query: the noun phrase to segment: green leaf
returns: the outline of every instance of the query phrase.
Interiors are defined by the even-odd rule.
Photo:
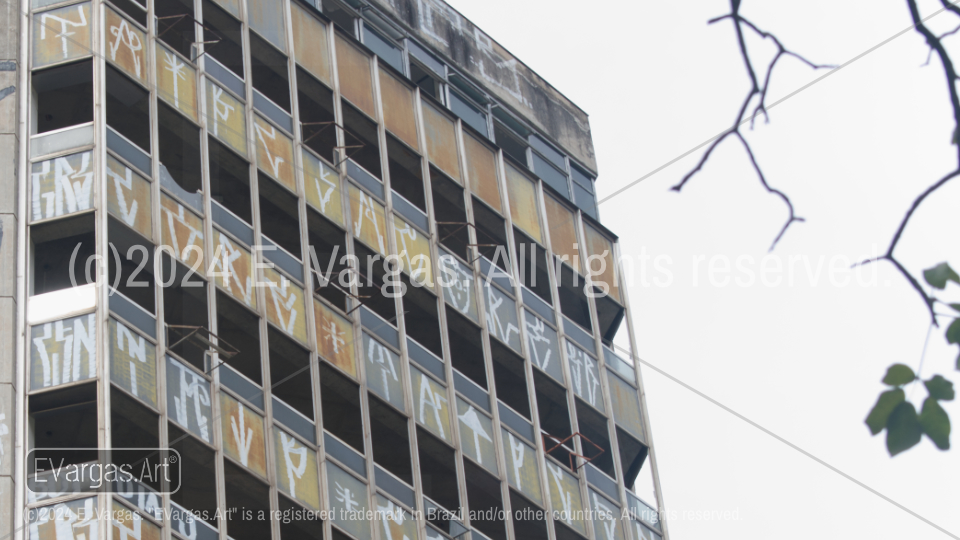
[[[960,284],[960,277],[945,261],[932,268],[923,271],[923,275],[926,282],[933,287],[940,290],[944,289],[948,280]]]
[[[934,443],[940,450],[946,450],[950,449],[949,438],[951,427],[948,415],[934,398],[930,397],[925,400],[921,412],[918,419],[923,431]]]
[[[946,336],[947,342],[953,344],[960,343],[960,318],[953,320],[948,328],[946,332]]]
[[[924,383],[931,399],[937,400],[952,401],[955,397],[955,393],[952,382],[939,375],[935,375],[934,377]]]
[[[914,407],[910,402],[903,401],[891,413],[886,423],[887,433],[886,444],[890,455],[894,456],[914,446],[920,441],[923,431]]]
[[[869,414],[865,421],[870,430],[872,435],[880,433],[884,428],[891,413],[898,405],[904,401],[905,395],[902,389],[898,388],[881,393],[875,405]]]
[[[950,307],[957,311],[960,311],[960,303],[952,303],[947,305],[951,306]]]
[[[916,379],[916,376],[911,368],[902,364],[894,364],[888,368],[888,370],[882,381],[884,383],[891,386],[900,386],[908,383]]]

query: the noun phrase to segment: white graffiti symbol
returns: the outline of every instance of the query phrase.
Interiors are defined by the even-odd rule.
[[[482,456],[480,439],[482,438],[492,443],[491,437],[485,430],[478,414],[471,405],[466,412],[459,416],[460,421],[473,432],[474,443],[476,459],[482,466]]]
[[[407,245],[407,238],[412,242],[416,241],[418,237],[418,232],[405,222],[403,229],[396,229],[396,233],[400,243],[400,256],[404,262],[412,278],[417,281],[425,280],[427,277],[428,259],[420,255],[416,255],[411,258],[410,251]]]
[[[377,214],[372,198],[361,191],[359,194],[359,214],[357,220],[354,224],[355,228],[355,233],[359,238],[362,234],[364,220],[370,223],[376,236],[379,250],[382,254],[386,252],[384,239],[380,232],[380,228],[378,223]]]
[[[73,320],[71,325],[64,324],[69,321],[59,321],[44,324],[41,336],[33,338],[33,343],[41,361],[43,387],[55,386],[75,381],[94,378],[96,374],[95,356],[96,340],[95,315],[91,314]],[[63,343],[62,348],[56,347],[63,353],[48,351],[47,342],[52,338],[57,343]],[[81,370],[85,362],[85,373]],[[82,322],[85,317],[86,325]]]
[[[426,425],[426,409],[430,407],[441,438],[446,439],[441,413],[445,413],[443,405],[448,400],[439,392],[434,392],[427,377],[421,375],[420,391],[419,398],[419,422]]]
[[[448,295],[448,300],[460,313],[467,314],[471,309],[471,303],[473,274],[464,270],[452,255],[442,255],[439,259],[439,261],[444,278],[440,280],[443,287]]]
[[[368,359],[370,363],[379,368],[381,372],[383,389],[386,399],[390,400],[390,394],[389,377],[395,381],[399,381],[399,379],[394,362],[393,354],[389,350],[372,339],[369,339],[368,350]]]
[[[229,118],[231,112],[235,110],[235,107],[223,101],[221,98],[224,92],[224,90],[216,86],[211,86],[213,97],[213,111],[215,115],[213,129],[214,135],[219,136],[219,126],[221,121],[226,122]]]
[[[119,533],[119,540],[126,540],[130,539],[137,540],[141,540],[142,536],[142,519],[136,513],[128,512],[125,517],[129,517],[129,521],[132,523],[132,527],[129,527],[124,523],[115,518],[119,513],[113,512],[115,517],[112,521],[116,531]]]
[[[360,507],[360,505],[355,499],[352,492],[349,488],[345,488],[340,485],[339,482],[335,482],[336,488],[336,500],[337,500],[344,504],[346,512],[350,513],[354,512],[354,509]]]
[[[60,23],[60,32],[53,37],[61,39],[63,58],[68,58],[68,43],[70,37],[76,34],[68,29],[72,28],[79,28],[87,26],[83,4],[76,7],[79,17],[79,21],[74,21],[47,13],[41,14],[40,25],[40,39],[45,41],[48,22],[50,20]]]
[[[298,313],[294,306],[297,296],[286,277],[281,275],[279,285],[274,284],[270,286],[271,296],[281,328],[290,335],[294,334],[295,323]],[[287,320],[284,320],[283,312],[288,312]]]
[[[238,415],[230,417],[231,430],[237,447],[240,461],[244,466],[249,466],[249,454],[253,438],[253,429],[245,426],[245,420],[244,407],[242,403],[238,403]]]
[[[378,504],[378,513],[381,516],[385,533],[385,540],[394,540],[393,533],[388,522],[394,522],[398,527],[402,527],[405,520],[404,513],[402,509],[391,501],[387,500],[386,505],[382,506]],[[402,540],[409,540],[409,538],[404,532]]]
[[[98,538],[98,518],[93,506],[95,499],[91,498],[83,501],[83,508],[72,508],[63,502],[51,508],[47,507],[38,514],[40,518],[29,525],[30,540],[40,540],[40,525],[53,522],[54,537],[57,540],[92,540]],[[49,538],[45,534],[43,538]]]
[[[161,209],[166,215],[168,228],[173,249],[178,256],[182,258],[186,256],[186,247],[199,244],[203,239],[203,235],[202,231],[192,226],[186,219],[186,213],[185,209],[182,205],[178,204],[176,213],[166,208]],[[178,226],[185,228],[189,234],[182,252],[177,233]]]
[[[244,254],[241,250],[233,245],[228,238],[222,234],[218,234],[218,255],[215,259],[215,263],[217,267],[223,275],[221,276],[224,286],[232,291],[236,287],[245,304],[252,305],[252,294],[253,290],[252,283],[252,277],[248,274],[241,283],[240,274],[234,270],[234,263]]]
[[[178,423],[185,427],[189,426],[188,403],[192,400],[196,423],[202,439],[206,442],[210,442],[208,426],[208,419],[203,408],[210,406],[210,396],[204,379],[184,366],[177,363],[170,363],[180,371],[179,378],[179,397],[174,397],[175,410]],[[188,383],[188,374],[191,379]]]
[[[127,225],[132,227],[136,219],[136,215],[138,210],[138,201],[132,198],[132,202],[128,208],[125,196],[124,188],[132,193],[133,187],[133,173],[130,168],[124,167],[124,174],[120,175],[110,168],[107,169],[107,174],[114,182],[118,204],[122,218]]]
[[[283,451],[289,486],[291,496],[296,497],[296,480],[301,479],[306,470],[308,462],[307,448],[303,446],[298,447],[296,439],[281,431],[280,436],[281,444]],[[298,456],[298,465],[294,467],[292,455]]]
[[[535,317],[527,316],[525,322],[528,332],[527,331],[528,340],[534,363],[542,370],[546,371],[551,359],[553,351],[551,340],[546,337],[544,333],[546,328],[543,321]],[[537,346],[538,343],[546,344],[545,351],[542,356]]]
[[[326,214],[326,206],[329,202],[333,193],[338,185],[328,179],[331,173],[321,164],[321,170],[319,178],[314,178],[314,182],[321,208],[320,209],[323,214]],[[326,189],[321,187],[321,182],[325,185]]]
[[[52,160],[54,167],[53,191],[44,192],[42,182],[50,173],[50,161],[42,162],[40,171],[32,173],[32,198],[33,219],[40,219],[61,216],[67,214],[90,209],[92,204],[93,174],[90,161],[93,153],[88,152],[81,154],[81,164],[79,170],[75,170],[70,164],[68,157],[63,157]]]
[[[582,397],[586,397],[590,404],[596,406],[597,404],[597,389],[599,385],[599,380],[596,373],[595,363],[591,358],[587,357],[586,353],[569,343],[567,343],[567,352],[571,365],[571,376],[572,376],[576,393]]]
[[[120,352],[125,352],[129,358],[128,362],[129,366],[130,392],[135,396],[139,397],[137,379],[137,361],[144,364],[147,364],[146,351],[146,339],[134,333],[124,326],[117,324],[117,347]]]
[[[258,138],[262,145],[267,156],[267,159],[273,171],[274,177],[279,178],[279,167],[285,160],[280,156],[275,156],[271,155],[270,149],[266,139],[267,137],[272,141],[276,141],[277,136],[275,128],[273,126],[269,126],[269,131],[265,128],[261,126],[259,122],[254,122],[254,127]]]
[[[510,343],[511,336],[515,332],[519,337],[519,330],[513,322],[509,321],[504,325],[499,312],[500,307],[505,301],[504,297],[498,293],[497,294],[488,282],[484,287],[486,291],[487,306],[486,319],[488,325],[504,343]]]
[[[166,65],[165,69],[171,72],[173,80],[173,94],[174,103],[177,108],[180,108],[179,99],[179,79],[186,80],[185,68],[185,64],[180,61],[175,55],[164,50],[164,61]]]
[[[597,494],[592,493],[595,508],[597,512],[598,518],[601,522],[605,535],[605,540],[615,540],[616,521],[610,517],[614,515],[612,509],[601,501]]]
[[[525,445],[514,437],[512,433],[507,432],[508,436],[515,482],[518,490],[523,490],[520,471],[524,463]]]
[[[573,494],[567,490],[563,484],[563,473],[558,465],[548,464],[547,467],[554,481],[561,504],[562,508],[560,519],[571,525],[573,516],[572,509],[572,500]]]
[[[110,45],[111,60],[115,62],[118,50],[121,44],[125,46],[129,51],[134,63],[135,72],[138,78],[141,76],[141,69],[140,56],[136,53],[142,50],[143,46],[139,37],[129,25],[126,20],[122,19],[119,25],[110,27],[110,33],[115,37],[115,41]]]
[[[324,339],[330,341],[333,349],[334,354],[339,354],[341,351],[341,347],[345,347],[346,343],[344,337],[346,332],[339,331],[335,322],[331,320],[328,327],[324,328]]]

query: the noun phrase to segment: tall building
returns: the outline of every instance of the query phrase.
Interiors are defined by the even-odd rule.
[[[594,185],[597,169],[587,115],[489,36],[439,0],[0,0],[0,156],[0,422],[0,539],[287,539],[424,540],[448,539],[659,540],[666,536],[657,476],[615,235],[600,224]]]

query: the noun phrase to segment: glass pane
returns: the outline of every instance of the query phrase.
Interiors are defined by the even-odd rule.
[[[428,156],[430,160],[446,173],[459,182],[461,181],[457,148],[456,133],[454,122],[427,103],[423,101],[423,114]]]
[[[336,40],[336,50],[341,94],[372,118],[376,118],[375,105],[372,87],[372,82],[370,58],[343,38],[337,35]]]
[[[470,187],[474,194],[501,213],[502,209],[498,180],[496,154],[485,145],[472,136],[465,134],[464,141]]]
[[[419,150],[419,143],[417,135],[416,114],[414,104],[414,96],[411,89],[384,70],[380,70],[380,84],[382,97],[384,122],[386,128],[414,149]]]
[[[296,2],[292,2],[292,19],[294,43],[294,53],[296,61],[308,71],[322,81],[332,86],[332,81],[327,33],[328,26],[299,6]]]
[[[581,271],[579,262],[580,258],[579,241],[576,228],[577,224],[576,215],[560,202],[548,195],[545,199],[547,218],[550,234],[552,251],[564,260],[579,272]]]
[[[286,44],[284,26],[285,4],[274,0],[247,0],[247,10],[250,26],[261,35],[282,51],[286,51]]]

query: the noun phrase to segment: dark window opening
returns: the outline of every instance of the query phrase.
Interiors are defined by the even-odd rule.
[[[343,125],[346,131],[345,138],[346,147],[344,151],[345,155],[361,166],[368,172],[378,178],[382,178],[377,125],[352,106],[345,101],[341,99],[343,114]]]
[[[320,392],[323,415],[323,425],[325,429],[362,454],[364,453],[364,446],[363,437],[364,433],[359,392],[359,386],[327,364],[320,362]]]
[[[242,32],[242,24],[210,0],[203,0],[203,25],[209,31],[205,33],[205,41],[211,41],[220,40],[215,43],[208,43],[203,47],[206,53],[217,60],[223,65],[232,71],[242,79],[244,75],[244,62]]]
[[[111,431],[113,448],[141,449],[136,451],[126,450],[113,456],[113,463],[117,465],[131,465],[131,470],[142,470],[143,465],[157,463],[160,456],[152,449],[160,448],[159,435],[159,415],[117,389],[111,388]],[[162,491],[161,475],[137,475],[137,479],[157,491]],[[122,461],[116,459],[122,456]]]
[[[426,213],[425,195],[421,162],[421,157],[409,149],[388,133],[387,138],[387,146],[389,162],[390,182],[392,189],[398,193],[411,203]]]
[[[235,540],[260,540],[272,538],[272,519],[262,517],[270,515],[270,492],[269,487],[230,461],[224,460],[224,477],[226,504],[228,508],[235,508],[240,511],[227,514],[227,533]],[[244,517],[245,512],[250,512],[253,517]]]
[[[301,259],[299,208],[297,197],[289,192],[279,184],[260,172],[258,180],[260,206],[261,228],[264,235],[298,259]]]
[[[179,451],[181,470],[181,487],[177,492],[170,495],[172,501],[187,509],[195,512],[206,521],[217,527],[217,507],[216,453],[168,421],[169,448]]]
[[[251,196],[249,169],[249,163],[232,152],[213,138],[208,136],[210,186],[212,198],[249,224],[252,223]]]
[[[576,399],[576,406],[578,429],[581,434],[594,444],[581,440],[581,453],[588,458],[592,458],[591,464],[612,478],[616,478],[616,472],[610,442],[607,419],[579,399]],[[593,444],[603,449],[602,454]]]
[[[351,36],[356,36],[356,18],[352,11],[338,3],[327,0],[323,2],[323,14],[329,18],[338,26],[344,30]]]
[[[556,540],[585,540],[585,538],[564,524],[559,520],[555,520],[554,523],[555,536]]]
[[[621,324],[624,322],[625,308],[621,306],[615,301],[608,296],[598,296],[594,298],[597,312],[598,322],[602,342],[612,349],[619,331],[627,326]]]
[[[159,39],[166,43],[186,58],[193,59],[192,46],[197,41],[194,14],[195,14],[193,0],[155,0],[154,5],[155,14],[157,18],[157,32]]]
[[[510,156],[525,167],[527,166],[527,158],[526,156],[527,144],[519,138],[515,136],[504,126],[498,122],[494,122],[494,129],[496,144],[503,150],[506,155]]]
[[[206,368],[206,356],[207,346],[200,341],[192,338],[183,339],[197,327],[209,328],[207,302],[205,284],[194,271],[175,261],[168,254],[162,254],[161,259],[161,274],[160,279],[163,291],[164,317],[167,327],[167,344],[178,344],[170,350],[203,372]]]
[[[260,318],[243,307],[237,302],[231,299],[223,292],[217,291],[216,295],[217,309],[217,336],[240,352],[227,360],[222,359],[231,367],[247,377],[257,384],[262,386],[262,374],[260,344]]]
[[[511,511],[513,518],[514,533],[516,538],[526,540],[548,540],[547,526],[544,519],[538,519],[537,516],[544,516],[543,510],[531,503],[511,489],[510,496]]]
[[[344,291],[350,291],[349,285],[351,277],[355,277],[355,274],[346,273],[348,259],[343,259],[347,254],[345,232],[337,226],[316,212],[308,209],[308,236],[311,267],[315,273],[320,275],[314,280],[315,292],[342,310],[347,311],[347,297]],[[341,275],[343,279],[341,284]]]
[[[77,63],[54,67],[49,69],[34,72],[32,76],[32,87],[36,109],[35,126],[35,133],[43,133],[93,121],[93,97],[92,60],[86,60]]]
[[[264,40],[251,32],[250,36],[252,82],[255,89],[286,111],[291,111],[290,92],[287,58]]]
[[[408,421],[406,417],[400,414],[380,400],[368,394],[371,435],[374,461],[387,470],[408,484],[413,484],[408,425]]]
[[[502,517],[503,508],[500,482],[477,465],[465,460],[464,466],[468,503],[472,518],[470,522],[471,526],[475,528],[493,540],[506,540],[506,530],[504,521]]]
[[[479,252],[488,259],[510,275],[513,275],[509,259],[509,249],[506,234],[506,221],[475,197],[473,197],[473,210],[475,223],[477,231],[477,240]]]
[[[132,0],[109,0],[113,5],[117,7],[145,28],[147,24],[147,12],[145,7],[141,4]]]
[[[405,283],[406,293],[402,298],[405,326],[407,335],[432,352],[439,358],[443,357],[438,309],[438,299],[424,288],[412,286],[409,279],[406,275],[401,275],[401,280]]]
[[[446,509],[456,512],[459,508],[459,491],[454,450],[431,435],[424,428],[417,427],[418,454],[420,467],[421,480],[424,495]]]
[[[621,462],[621,469],[624,475],[624,483],[627,489],[633,489],[637,478],[645,463],[648,453],[648,448],[632,436],[617,426],[616,431]]]
[[[271,388],[274,395],[310,419],[314,419],[312,391],[312,381],[310,369],[310,352],[302,348],[292,340],[273,328],[269,328],[268,333]]]
[[[32,453],[27,464],[29,474],[67,465],[94,462],[98,459],[98,428],[97,383],[90,383],[30,396],[29,403],[32,449],[43,449]]]
[[[202,189],[202,165],[200,147],[200,130],[173,109],[163,103],[158,102],[158,118],[159,130],[158,134],[159,150],[159,158],[161,170],[161,181],[165,174],[171,178],[184,190],[190,194],[198,192]]]
[[[32,226],[30,230],[31,235],[33,263],[33,273],[31,285],[33,295],[43,294],[75,286],[71,276],[75,279],[76,287],[95,282],[98,271],[93,257],[96,255],[95,220],[93,213]],[[71,257],[75,259],[71,269]]]
[[[446,312],[448,327],[448,337],[452,366],[473,381],[483,388],[487,388],[487,381],[483,350],[482,334],[480,329],[474,325],[467,319],[448,306]]]
[[[400,272],[395,269],[389,273],[385,267],[384,258],[376,254],[371,250],[359,242],[355,242],[354,246],[356,254],[360,262],[361,283],[357,294],[362,297],[369,296],[369,298],[362,298],[363,305],[379,315],[393,326],[397,326],[397,316],[395,299],[391,296],[396,292],[397,286],[391,286],[390,283],[400,283],[394,275]]]
[[[333,125],[335,118],[332,91],[298,66],[297,71],[297,84],[299,116],[301,121],[304,144],[332,163],[339,161],[334,154],[335,149],[338,145],[337,140],[337,128]]]
[[[514,236],[518,257],[521,283],[546,302],[552,305],[552,300],[548,268],[547,253],[545,249],[514,227]]]
[[[548,379],[547,375],[534,371],[534,383],[541,429],[545,432],[543,439],[544,449],[548,450],[554,447],[561,441],[572,435],[571,424],[566,392],[561,386]],[[568,440],[564,447],[558,448],[550,454],[566,467],[570,467],[569,453],[573,451],[574,444]]]
[[[108,125],[146,152],[151,154],[150,139],[150,130],[149,93],[117,70],[108,65],[105,74],[106,104],[106,113]]]
[[[525,375],[525,366],[523,358],[516,355],[505,346],[494,340],[490,340],[491,351],[497,396],[499,400],[505,403],[517,412],[527,418],[531,418],[529,399]]]
[[[279,508],[282,516],[290,516],[280,520],[280,538],[287,540],[323,540],[323,525],[318,512],[314,511],[309,511],[280,494],[278,496]]]
[[[410,80],[424,92],[438,101],[443,102],[442,91],[442,83],[433,75],[431,71],[411,59],[410,64]]]
[[[434,213],[438,226],[438,234],[440,243],[465,260],[470,260],[469,253],[469,231],[465,225],[467,218],[462,188],[442,174],[435,167],[431,166],[430,171]]]
[[[109,282],[120,292],[150,313],[155,313],[154,245],[111,216],[108,220],[108,239],[111,246],[111,251],[116,250],[116,256],[106,257],[109,268]],[[119,259],[120,265],[116,264]]]
[[[583,291],[584,279],[566,265],[557,263],[560,270],[558,277],[559,281],[558,288],[561,312],[571,320],[589,331],[592,330],[588,300]]]

